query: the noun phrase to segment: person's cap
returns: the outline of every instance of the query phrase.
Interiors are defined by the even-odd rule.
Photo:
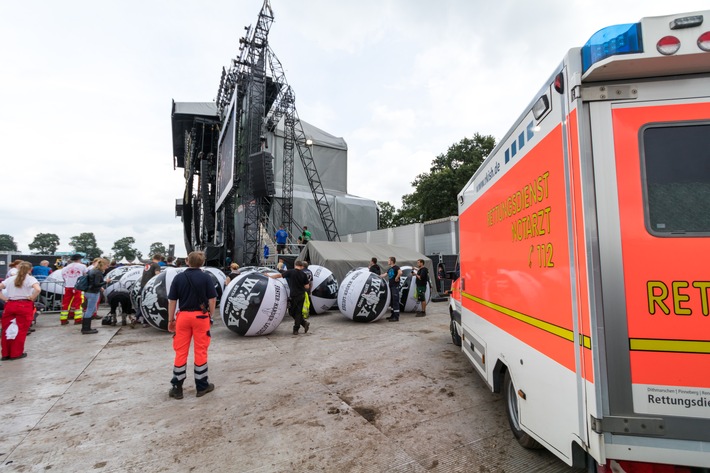
[[[75,254],[70,257],[71,262],[72,261],[77,261],[82,259],[83,258],[82,255],[78,254]]]

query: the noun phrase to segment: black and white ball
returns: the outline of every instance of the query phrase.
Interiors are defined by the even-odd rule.
[[[146,322],[157,329],[168,331],[168,294],[173,280],[175,276],[188,268],[169,268],[150,279],[141,290],[140,301],[141,312]]]
[[[310,294],[311,304],[311,313],[320,314],[330,309],[337,304],[338,290],[338,283],[333,274],[329,269],[319,265],[309,265],[308,269],[310,270],[313,276],[313,280],[311,284]]]
[[[386,313],[390,300],[390,292],[386,282],[378,276],[366,270],[361,270],[352,272],[345,276],[338,291],[338,305],[342,314],[356,322],[372,322],[378,320]]]
[[[143,272],[143,268],[140,266],[124,266],[113,270],[107,274],[106,278],[111,280],[106,286],[104,292],[105,297],[109,300],[116,294],[129,294],[134,284],[141,279]]]
[[[227,286],[222,297],[220,307],[220,315],[225,325],[232,331],[240,335],[247,336],[265,335],[274,331],[282,321],[287,309],[288,297],[285,285],[282,279],[273,279],[256,271],[245,274],[240,274]]]
[[[132,266],[129,265],[125,266],[120,266],[115,268],[108,273],[105,277],[106,279],[117,280],[124,274],[132,270],[133,269],[138,268],[142,269],[142,266]]]
[[[410,271],[410,276],[406,278],[402,277],[400,283],[400,310],[404,312],[414,312],[421,309],[421,304],[416,297],[416,275]],[[431,299],[431,286],[427,282],[425,298],[427,305]]]
[[[216,300],[218,304],[220,303],[224,288],[226,280],[226,276],[220,269],[212,267],[201,267],[202,270],[210,275],[213,281],[213,285],[214,285],[217,296]]]

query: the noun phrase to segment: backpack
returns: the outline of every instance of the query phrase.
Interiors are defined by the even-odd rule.
[[[74,287],[75,289],[84,292],[82,291],[87,291],[91,286],[89,279],[88,274],[79,277],[76,282]]]

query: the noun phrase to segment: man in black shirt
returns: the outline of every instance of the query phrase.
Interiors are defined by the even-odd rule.
[[[370,273],[371,272],[378,275],[379,276],[382,272],[381,268],[377,263],[377,259],[376,257],[372,257],[369,266]]]
[[[429,281],[428,270],[426,267],[423,259],[417,259],[417,267],[415,280],[416,282],[416,291],[417,299],[421,304],[421,311],[416,313],[416,317],[421,317],[426,316],[426,293],[427,285]]]
[[[304,326],[304,333],[308,332],[310,325],[308,321],[303,319],[302,311],[306,293],[310,287],[310,282],[308,277],[304,271],[304,262],[298,259],[294,264],[295,269],[290,269],[278,274],[267,274],[272,278],[286,278],[289,286],[290,295],[289,314],[294,320],[293,334],[297,336],[300,326]]]
[[[174,333],[173,346],[175,353],[173,376],[171,382],[173,386],[169,393],[170,398],[183,399],[182,385],[186,377],[186,367],[190,344],[194,337],[194,373],[197,392],[195,396],[200,397],[214,390],[214,384],[208,382],[208,349],[211,339],[211,316],[216,306],[216,293],[211,277],[199,268],[205,263],[205,256],[203,252],[193,252],[188,255],[187,261],[189,268],[183,272],[176,275],[172,282],[168,295],[168,330]],[[179,301],[179,310],[176,315],[176,309]]]

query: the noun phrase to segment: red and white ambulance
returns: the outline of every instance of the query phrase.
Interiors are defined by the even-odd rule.
[[[581,48],[571,49],[519,119],[459,194],[460,274],[450,302],[452,337],[493,391],[503,393],[511,429],[524,447],[544,446],[568,464],[602,472],[698,472],[710,467],[710,10],[644,19],[640,22],[601,29]]]

